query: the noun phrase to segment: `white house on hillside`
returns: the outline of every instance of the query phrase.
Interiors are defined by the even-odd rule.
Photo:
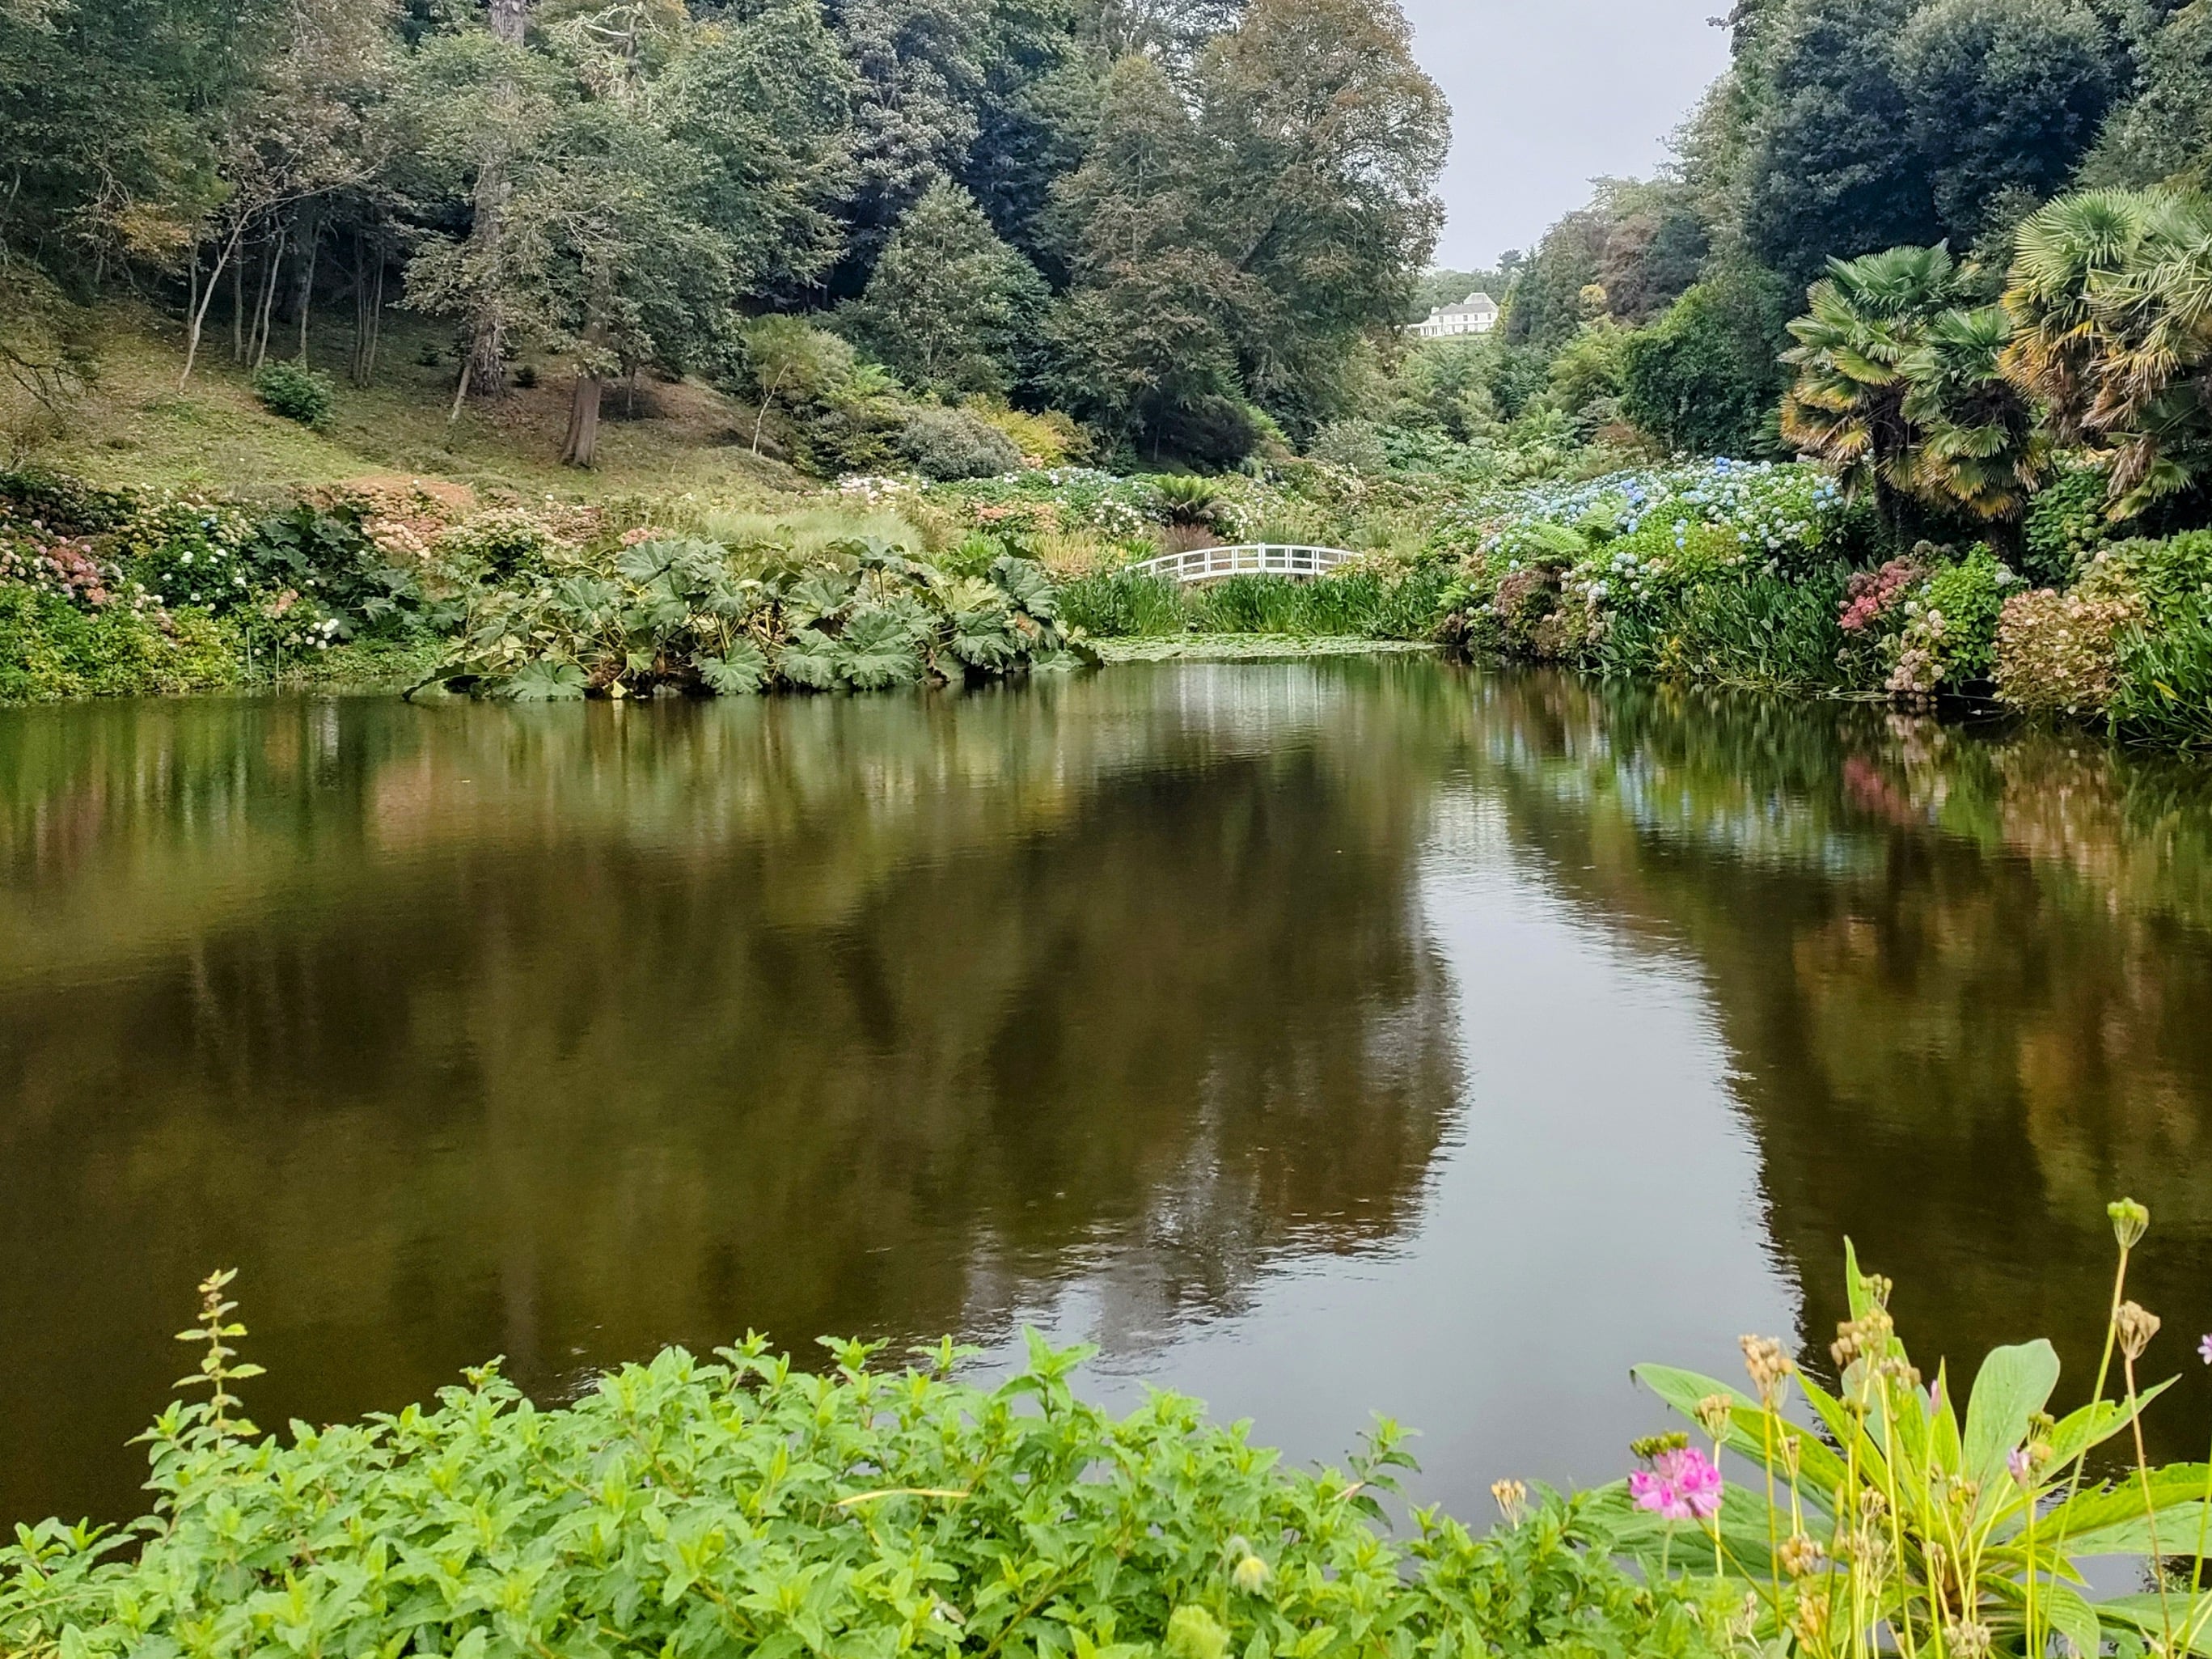
[[[1459,303],[1432,308],[1426,320],[1409,325],[1407,331],[1419,338],[1439,338],[1490,332],[1498,324],[1501,308],[1487,294],[1477,292]]]

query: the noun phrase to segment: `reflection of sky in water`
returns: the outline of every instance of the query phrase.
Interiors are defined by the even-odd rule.
[[[1620,1474],[1629,1439],[1668,1425],[1666,1411],[1628,1381],[1631,1364],[1655,1360],[1734,1376],[1740,1333],[1795,1334],[1799,1298],[1766,1245],[1756,1154],[1730,1091],[1730,1064],[1693,964],[1670,952],[1629,950],[1555,892],[1538,860],[1510,844],[1498,811],[1462,787],[1440,805],[1421,872],[1421,901],[1431,937],[1449,967],[1468,1080],[1460,1128],[1443,1153],[1419,1222],[1389,1245],[1353,1255],[1286,1253],[1272,1262],[1243,1310],[1219,1318],[1164,1322],[1128,1284],[1143,1263],[1107,1259],[1025,1311],[1056,1340],[1100,1343],[1092,1389],[1117,1406],[1133,1401],[1147,1383],[1196,1394],[1222,1419],[1254,1418],[1255,1436],[1300,1461],[1336,1461],[1380,1412],[1419,1431],[1414,1496],[1470,1517],[1485,1513],[1488,1483],[1504,1475],[1589,1485]],[[994,1368],[1019,1357],[1017,1341],[993,1352]]]

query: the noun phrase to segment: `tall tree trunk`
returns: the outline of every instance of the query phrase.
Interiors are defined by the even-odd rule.
[[[386,252],[380,240],[376,244],[374,295],[371,305],[369,340],[366,371],[368,381],[374,381],[380,344],[381,318],[385,307],[385,290],[386,264]]]
[[[234,362],[242,363],[245,357],[244,318],[245,313],[246,262],[241,257],[233,268],[232,343]]]
[[[562,458],[563,464],[586,469],[594,465],[604,381],[599,374],[580,371],[576,380]]]
[[[349,378],[356,386],[366,386],[366,357],[368,337],[368,306],[369,288],[367,259],[367,234],[357,228],[353,250],[351,289],[354,318],[349,365]]]
[[[494,140],[494,149],[482,159],[474,202],[471,240],[485,264],[493,263],[503,231],[504,212],[508,190],[503,137]],[[473,323],[468,380],[483,396],[493,396],[505,391],[507,381],[502,318],[495,297],[482,307]],[[520,48],[525,44],[530,0],[490,0],[490,27],[495,38],[506,46]],[[512,86],[502,86],[495,94],[495,102],[510,101],[515,94]]]
[[[185,363],[179,384],[180,389],[188,382],[194,368],[207,312],[214,301],[226,264],[236,255],[244,230],[242,221],[219,247],[216,261],[204,289],[198,285],[199,254],[197,245],[193,247],[191,273],[192,290],[188,315],[187,348]]]
[[[252,367],[258,370],[265,363],[272,325],[275,300],[281,280],[282,266],[289,235],[289,226],[280,226],[271,250],[256,325]]]
[[[299,292],[299,361],[304,366],[307,363],[309,325],[314,279],[321,238],[321,222],[319,216],[311,216],[304,235],[303,262]]]

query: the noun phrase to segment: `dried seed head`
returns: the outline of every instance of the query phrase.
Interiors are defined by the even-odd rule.
[[[1843,1553],[1869,1578],[1879,1578],[1885,1572],[1890,1555],[1890,1544],[1887,1537],[1870,1526],[1855,1530],[1841,1544]]]
[[[1780,1562],[1784,1572],[1792,1578],[1803,1578],[1812,1576],[1821,1569],[1826,1559],[1826,1552],[1817,1540],[1802,1533],[1795,1533],[1781,1546]]]
[[[1819,1650],[1826,1644],[1831,1622],[1830,1599],[1827,1590],[1823,1588],[1801,1589],[1791,1623],[1799,1639],[1806,1647]]]
[[[1839,1371],[1848,1369],[1852,1363],[1860,1359],[1878,1360],[1885,1358],[1894,1328],[1893,1321],[1884,1308],[1877,1305],[1861,1318],[1839,1323],[1838,1339],[1830,1350]]]
[[[2159,1317],[2132,1301],[2122,1303],[2114,1317],[2114,1328],[2122,1350],[2130,1362],[2139,1358],[2160,1328],[2161,1322]]]
[[[1491,1492],[1508,1525],[1517,1527],[1527,1516],[1527,1488],[1522,1481],[1511,1479],[1497,1480],[1491,1487]]]
[[[1771,1407],[1778,1405],[1789,1377],[1797,1368],[1778,1340],[1747,1334],[1739,1339],[1747,1372],[1765,1404]]]
[[[1696,1418],[1710,1437],[1717,1443],[1725,1437],[1732,1418],[1733,1402],[1726,1394],[1715,1394],[1700,1400],[1696,1407]]]
[[[2145,1234],[2150,1219],[2149,1212],[2144,1206],[2131,1199],[2123,1198],[2108,1205],[2107,1212],[2117,1240],[2122,1249],[2131,1249]]]

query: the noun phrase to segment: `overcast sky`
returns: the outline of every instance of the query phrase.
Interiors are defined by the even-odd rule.
[[[1446,268],[1486,268],[1504,249],[1529,249],[1549,223],[1585,202],[1591,178],[1647,175],[1664,159],[1664,141],[1726,64],[1728,35],[1706,20],[1729,9],[1728,0],[1404,0],[1422,64],[1445,91],[1454,109],[1455,149],[1441,188],[1449,215],[1436,259]]]

